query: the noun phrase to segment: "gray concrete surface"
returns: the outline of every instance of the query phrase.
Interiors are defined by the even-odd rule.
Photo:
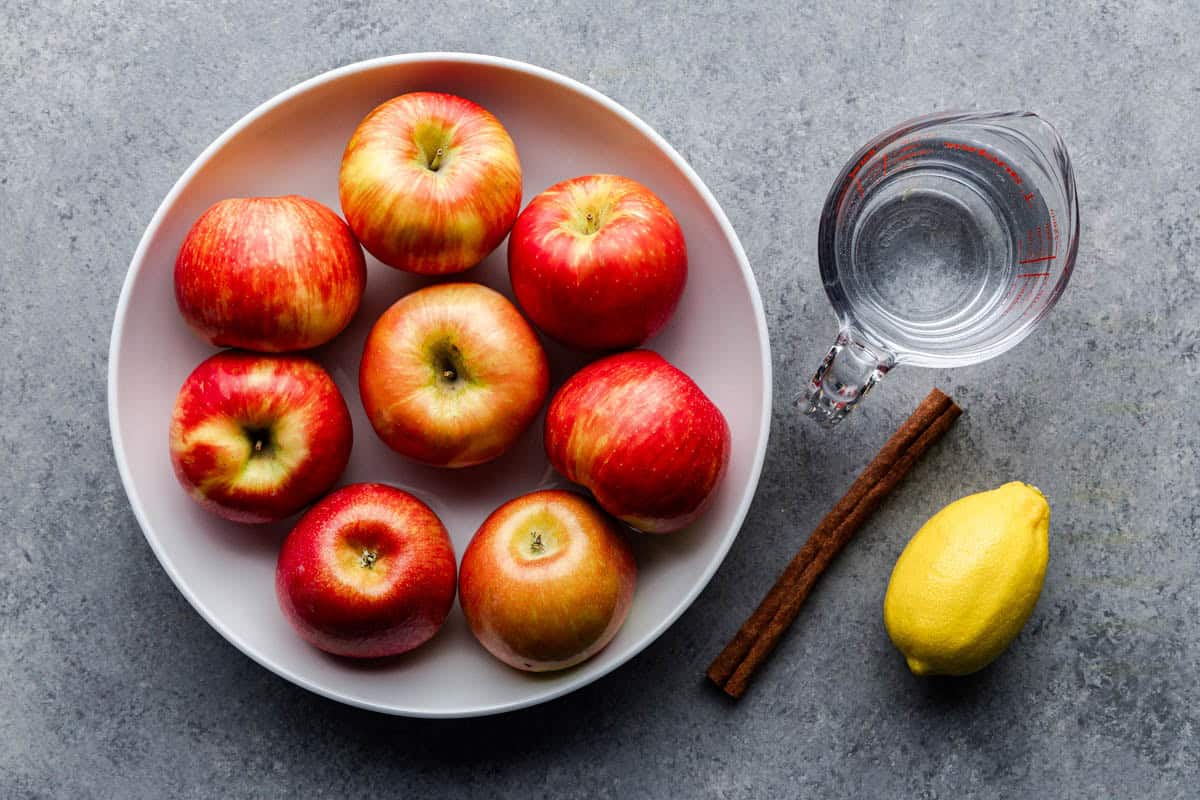
[[[517,797],[1184,798],[1200,783],[1200,541],[1197,377],[1200,372],[1200,172],[1195,135],[1200,126],[1200,23],[1186,3],[939,2],[908,4],[461,2],[426,4],[306,0],[285,4],[7,1],[0,12],[0,521],[0,798]],[[429,722],[379,717],[318,698],[262,670],[224,641],[193,612],[157,564],[128,507],[110,451],[105,402],[106,352],[114,308],[131,253],[162,196],[200,150],[243,113],[284,88],[329,68],[377,55],[434,49],[480,51],[534,62],[587,82],[634,110],[673,142],[711,187],[739,232],[765,297],[778,376],[770,453],[753,509],[727,561],[692,609],[652,647],[607,679],[544,707],[477,721]],[[954,371],[899,370],[833,438],[793,416],[787,401],[829,344],[833,326],[813,262],[817,211],[838,166],[863,139],[900,119],[936,108],[1033,108],[1058,123],[1075,158],[1084,226],[1076,278],[1047,325],[1006,358]],[[891,564],[915,526],[949,499],[1011,479],[1035,482],[1053,499],[1051,558],[1043,598],[1018,642],[989,670],[964,680],[914,680],[886,639],[879,608]],[[701,673],[786,558],[883,439],[933,383],[951,390],[969,413],[836,563],[749,696],[734,706],[703,685]]]

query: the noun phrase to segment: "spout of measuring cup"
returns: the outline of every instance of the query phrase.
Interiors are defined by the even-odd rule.
[[[851,412],[855,406],[895,364],[895,357],[884,350],[868,344],[853,331],[847,329],[840,332],[835,343],[810,381],[806,391],[796,400],[805,415],[827,428],[835,425]]]

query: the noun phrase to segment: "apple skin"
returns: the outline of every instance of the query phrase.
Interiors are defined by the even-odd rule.
[[[552,466],[567,478],[588,488],[603,509],[635,528],[650,533],[667,533],[684,528],[702,514],[726,469],[730,451],[730,431],[723,414],[690,378],[653,351],[639,350],[609,356],[594,362],[571,377],[551,399],[545,423],[545,448]]]
[[[275,521],[291,516],[329,489],[337,481],[348,463],[353,439],[351,419],[345,401],[331,378],[316,362],[304,357],[225,351],[206,359],[188,376],[176,398],[169,433],[170,458],[178,480],[193,499],[212,513],[237,522],[259,523]]]
[[[349,225],[369,252],[383,263],[415,274],[438,275],[460,272],[476,265],[498,246],[510,230],[520,208],[522,193],[522,172],[514,143],[500,122],[485,109],[470,100],[443,93],[413,92],[388,100],[373,110],[356,128],[344,153],[339,176],[340,203]]]
[[[490,461],[507,452],[534,420],[548,396],[549,372],[546,356],[535,332],[509,300],[496,291],[475,283],[453,283],[430,286],[401,298],[380,317],[367,338],[360,368],[360,394],[369,420],[380,438],[395,451],[425,464],[444,467],[466,467]]]
[[[381,484],[365,483],[343,487],[321,500],[302,517],[283,543],[276,568],[276,592],[281,610],[300,636],[317,648],[336,655],[369,659],[401,654],[426,642],[439,630],[453,604],[456,586],[456,562],[451,542],[443,523],[427,505],[407,492]]]
[[[281,197],[230,198],[212,205],[194,224],[185,238],[175,263],[174,280],[177,305],[190,328],[205,341],[220,347],[233,347],[263,352],[287,352],[313,348],[329,341],[346,328],[359,307],[366,280],[365,256],[347,225],[334,212],[316,201],[294,195]]]
[[[490,515],[475,534],[462,558],[459,582],[460,602],[472,632],[488,651],[508,665],[527,671],[559,670],[580,663],[601,650],[614,637],[630,611],[637,575],[636,561],[619,525],[586,498],[560,489],[532,492],[507,502]]]
[[[683,231],[667,206],[646,187],[631,179],[615,175],[587,175],[559,183],[535,197],[517,219],[508,242],[509,275],[518,304],[540,330],[569,347],[588,352],[635,348],[664,326],[674,311],[684,290],[689,266]]]

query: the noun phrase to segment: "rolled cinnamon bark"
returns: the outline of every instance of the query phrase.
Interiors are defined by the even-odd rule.
[[[707,673],[711,681],[732,697],[741,697],[758,668],[766,660],[795,618],[819,577],[837,554],[862,526],[882,501],[903,479],[922,454],[938,440],[962,412],[945,393],[935,387],[854,482],[846,494],[821,521],[757,608],[710,666]]]

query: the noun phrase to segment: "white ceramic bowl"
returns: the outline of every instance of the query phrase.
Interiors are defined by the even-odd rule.
[[[746,257],[722,210],[696,174],[662,138],[623,107],[580,83],[527,64],[478,55],[430,53],[381,58],[328,72],[281,93],[237,122],[202,153],[165,197],[138,246],[120,297],[112,335],[109,370],[109,410],[116,460],[135,515],[156,555],[180,591],[214,628],[251,658],[298,685],[342,702],[387,713],[435,717],[482,715],[523,707],[565,694],[606,674],[650,644],[691,604],[720,564],[739,530],[755,491],[767,443],[771,403],[771,361],[762,305]],[[730,468],[707,515],[685,532],[663,537],[636,537],[640,573],[633,609],[620,633],[602,653],[578,667],[547,675],[524,674],[500,664],[475,642],[457,605],[440,634],[415,652],[381,664],[363,664],[324,655],[295,636],[276,605],[273,582],[276,553],[289,523],[263,528],[224,522],[199,509],[176,484],[168,458],[167,432],[174,396],[188,373],[213,350],[188,331],[175,306],[172,280],[174,259],[186,231],[207,206],[226,196],[305,194],[338,210],[337,175],[344,144],[361,118],[382,101],[409,90],[445,91],[470,98],[496,114],[515,140],[524,171],[525,201],[559,180],[594,172],[618,172],[638,179],[662,197],[678,217],[687,238],[691,275],[673,321],[647,345],[690,374],[726,414],[734,440]],[[410,464],[380,443],[364,417],[356,385],[362,342],[376,318],[403,293],[430,282],[389,269],[368,257],[369,275],[363,306],[348,331],[314,354],[332,374],[352,410],[356,442],[343,482],[380,481],[404,487],[426,500],[448,526],[458,555],[489,512],[516,495],[564,483],[548,466],[541,448],[540,419],[512,452],[489,465],[454,472]],[[482,265],[464,275],[510,295],[503,244]],[[560,348],[548,346],[555,386],[585,360]]]

